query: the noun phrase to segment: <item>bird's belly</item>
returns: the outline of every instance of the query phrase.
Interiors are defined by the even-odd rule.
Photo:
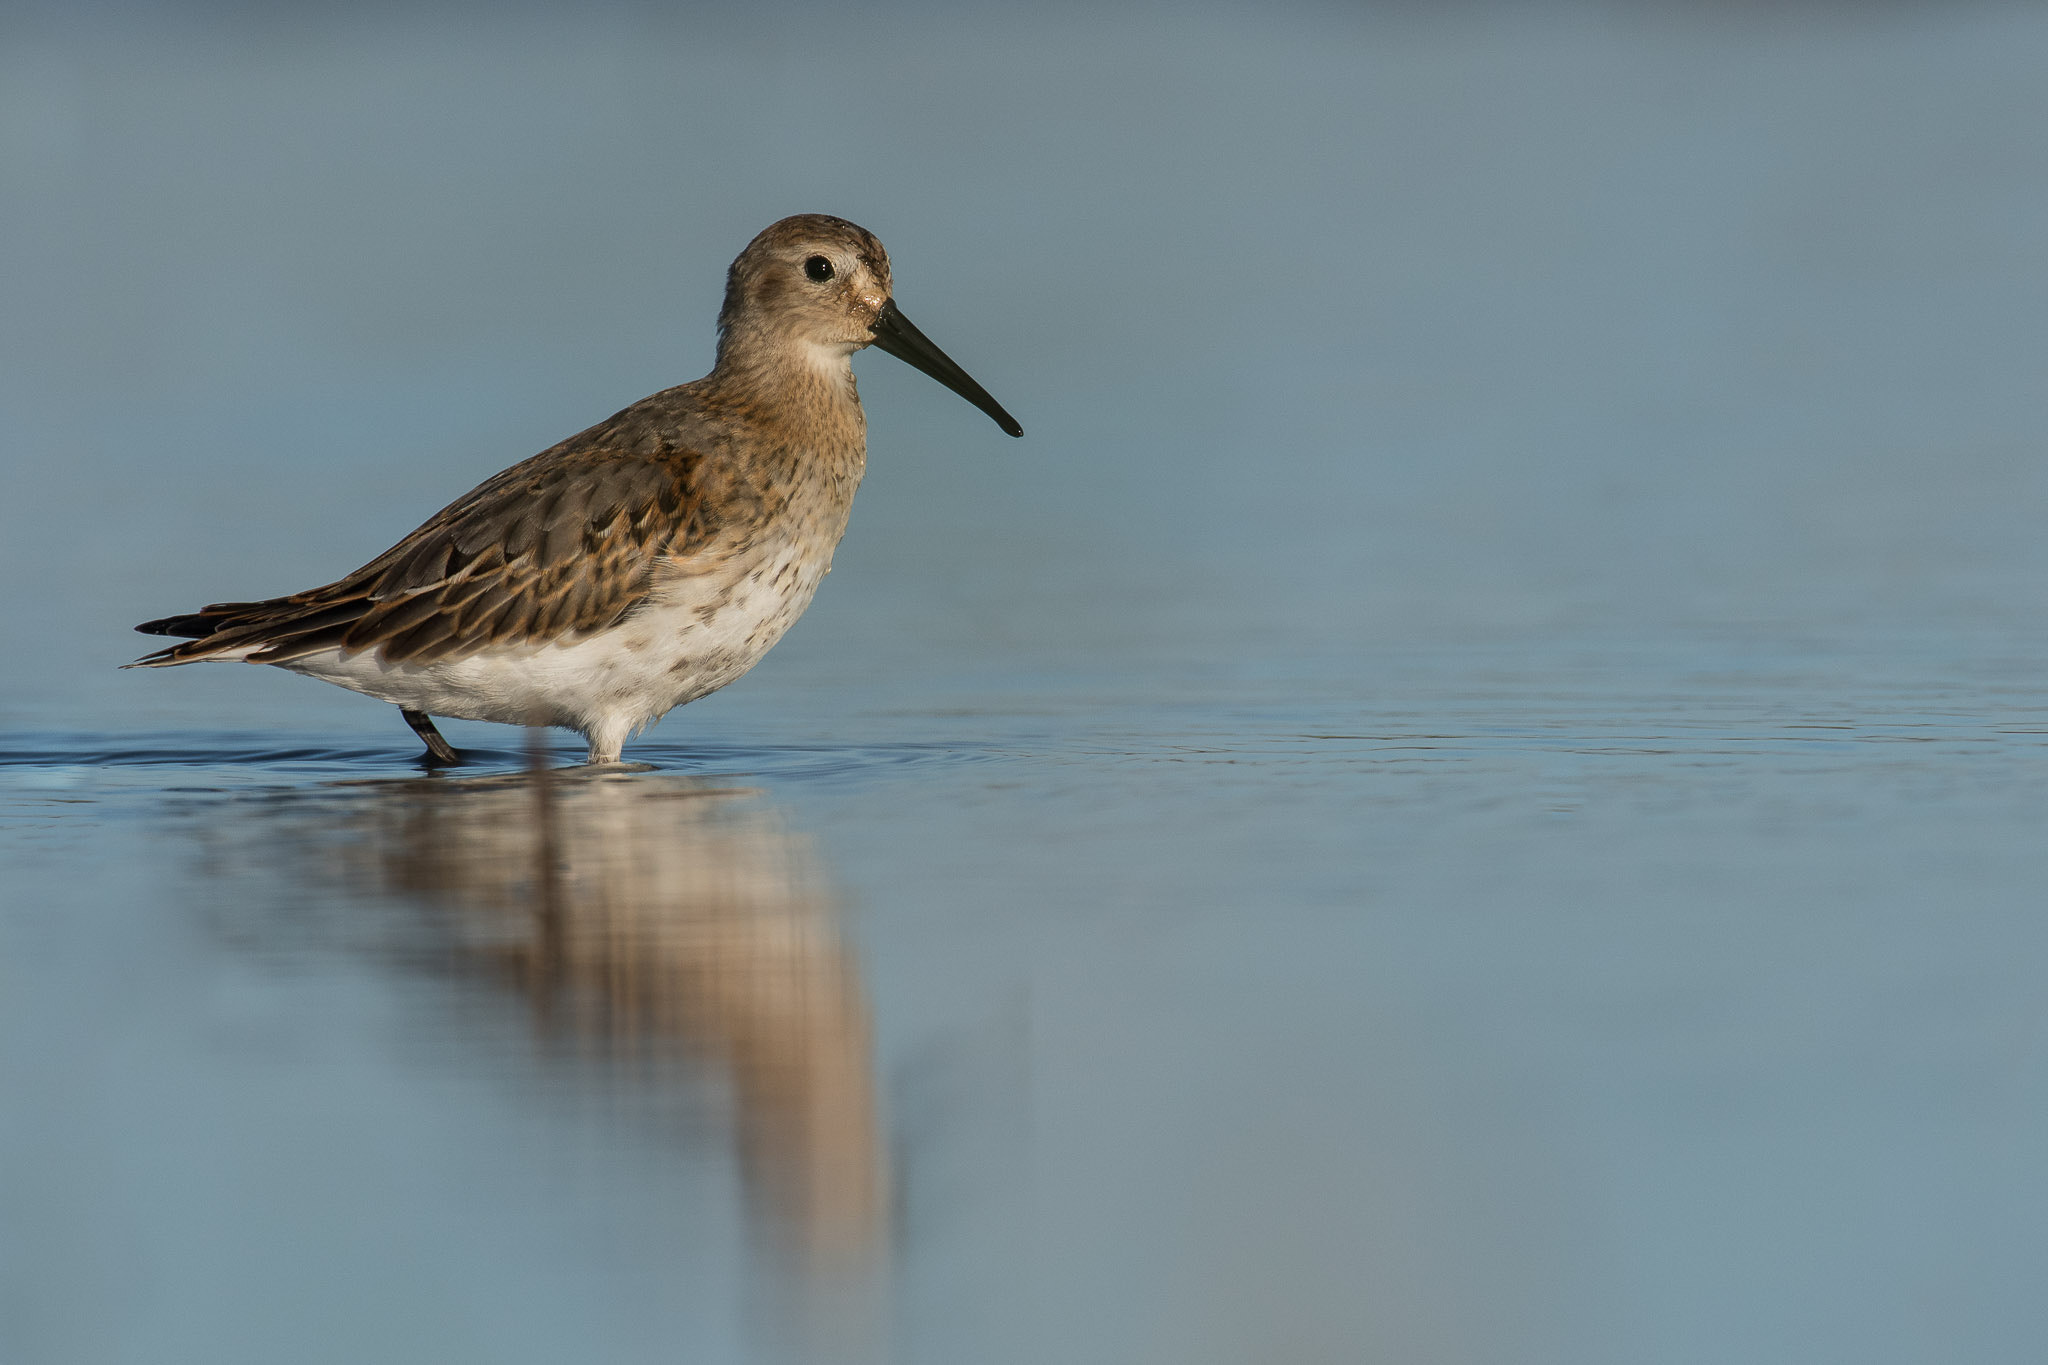
[[[542,644],[502,644],[462,657],[424,663],[386,662],[370,650],[347,655],[332,650],[296,660],[287,667],[431,715],[517,724],[552,724],[586,731],[623,724],[633,730],[738,678],[757,662],[806,608],[827,565],[788,553],[765,558],[744,572],[677,574],[622,623],[588,636]]]

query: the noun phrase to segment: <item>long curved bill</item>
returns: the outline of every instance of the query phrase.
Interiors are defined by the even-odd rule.
[[[996,400],[905,317],[891,299],[883,307],[875,322],[872,344],[929,375],[982,410],[1012,437],[1022,437],[1022,427]]]

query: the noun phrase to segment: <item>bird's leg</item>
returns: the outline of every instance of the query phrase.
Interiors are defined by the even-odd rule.
[[[447,742],[425,712],[401,707],[401,715],[426,746],[425,758],[433,765],[458,765],[462,760],[460,753]]]

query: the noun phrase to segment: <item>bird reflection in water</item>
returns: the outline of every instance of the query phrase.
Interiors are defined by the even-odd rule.
[[[543,1036],[619,1062],[683,1054],[695,1071],[717,1071],[732,1096],[734,1134],[753,1224],[785,1267],[819,1280],[871,1272],[887,1247],[888,1186],[873,1085],[870,1027],[861,985],[813,854],[757,793],[656,772],[549,768],[532,762],[527,771],[490,776],[344,783],[270,805],[262,857],[285,857],[319,888],[421,906],[433,961],[467,975],[479,968],[525,996]],[[379,945],[418,955],[401,933]]]

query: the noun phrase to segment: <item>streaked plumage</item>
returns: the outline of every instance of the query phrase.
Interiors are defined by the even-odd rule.
[[[877,343],[968,397],[1016,436],[1017,423],[894,309],[887,253],[870,233],[841,219],[806,214],[771,225],[730,268],[716,366],[707,378],[658,393],[480,485],[362,568],[325,586],[267,601],[222,603],[137,626],[144,633],[193,637],[136,661],[150,667],[219,659],[273,664],[399,704],[438,758],[453,757],[426,718],[432,715],[574,728],[590,741],[590,762],[615,761],[629,733],[744,674],[803,611],[829,567],[865,466],[865,424],[849,361],[854,350]]]

